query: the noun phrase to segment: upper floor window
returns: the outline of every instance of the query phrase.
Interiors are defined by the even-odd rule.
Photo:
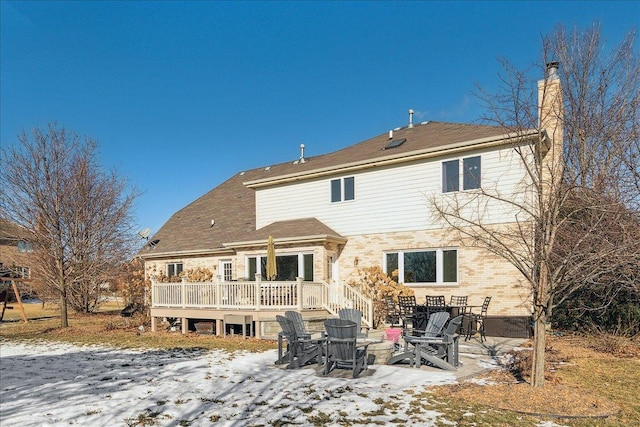
[[[462,159],[462,161],[459,159],[443,162],[442,167],[442,192],[450,192],[459,191],[462,184],[462,190],[467,190],[476,189],[481,187],[481,156],[475,156]],[[462,183],[460,181],[462,175]]]
[[[348,177],[344,178],[331,180],[331,203],[350,200],[354,200],[355,196],[354,177]]]
[[[170,278],[175,276],[179,276],[180,274],[183,270],[183,264],[181,263],[168,263],[167,266],[167,276]]]
[[[398,281],[405,284],[426,283],[440,284],[441,283],[457,283],[458,262],[457,249],[436,249],[434,250],[421,250],[389,252],[385,254],[384,264],[386,273]]]
[[[21,252],[32,252],[32,246],[30,242],[21,240],[21,241],[18,242],[18,251]]]

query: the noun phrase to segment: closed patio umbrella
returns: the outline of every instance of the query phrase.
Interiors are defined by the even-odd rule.
[[[268,240],[267,249],[266,275],[268,280],[275,280],[277,273],[276,256],[275,252],[275,248],[272,236],[269,236]]]

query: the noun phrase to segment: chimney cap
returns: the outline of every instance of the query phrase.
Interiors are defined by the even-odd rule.
[[[558,78],[558,69],[560,64],[559,61],[551,61],[546,64],[546,73],[548,78]]]

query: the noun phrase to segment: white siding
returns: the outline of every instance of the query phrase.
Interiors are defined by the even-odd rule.
[[[500,150],[469,152],[463,156],[443,157],[427,161],[384,168],[377,168],[358,172],[354,174],[338,175],[310,181],[261,189],[256,192],[256,217],[258,229],[276,221],[315,217],[342,235],[346,236],[375,233],[420,230],[440,228],[432,219],[429,198],[434,195],[437,201],[452,197],[451,193],[442,195],[442,162],[453,159],[482,155],[482,186],[484,190],[504,194],[524,194],[522,187],[524,172],[522,162],[511,147]],[[330,180],[355,175],[355,200],[331,204]],[[477,210],[479,205],[491,215],[484,220],[494,223],[514,221],[514,211],[502,204],[484,199],[480,202],[469,203],[469,209]],[[461,200],[477,193],[471,192],[456,192],[454,197]]]

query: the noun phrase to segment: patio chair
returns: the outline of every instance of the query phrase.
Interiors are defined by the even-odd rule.
[[[467,296],[457,296],[451,295],[450,299],[449,306],[457,307],[458,309],[457,315],[465,314],[468,298]]]
[[[433,313],[442,311],[446,310],[446,301],[444,295],[437,296],[426,296],[427,316]]]
[[[400,326],[400,317],[399,312],[398,305],[395,299],[391,296],[387,296],[384,298],[385,314],[385,322],[389,324],[393,328],[396,324]]]
[[[329,319],[325,321],[326,337],[326,355],[323,375],[326,375],[335,368],[351,369],[353,378],[356,378],[360,373],[368,368],[368,362],[367,349],[369,342],[357,343],[357,324],[351,321],[342,319]]]
[[[298,338],[305,339],[311,339],[311,333],[307,331],[304,322],[302,315],[296,311],[285,311],[285,317],[292,321]]]
[[[409,361],[410,366],[414,366],[416,363],[416,354],[414,348],[409,349],[409,345],[415,346],[415,343],[419,341],[422,338],[432,338],[440,336],[450,316],[448,312],[443,311],[435,313],[430,316],[425,330],[419,330],[407,328],[403,330],[404,349],[398,354],[392,356],[388,359],[387,364],[391,365],[405,360]]]
[[[441,335],[437,337],[420,337],[414,341],[414,359],[416,367],[420,367],[423,359],[428,363],[436,367],[447,370],[456,370],[460,364],[459,359],[459,347],[458,349],[459,336],[457,332],[461,325],[464,317],[463,315],[459,315],[451,320]]]
[[[276,315],[276,318],[282,330],[279,335],[278,352],[278,359],[275,364],[284,363],[285,359],[289,361],[287,368],[292,369],[299,368],[311,362],[315,359],[320,365],[322,358],[322,341],[317,339],[300,338],[297,334],[293,322],[285,316]],[[282,353],[282,339],[286,339],[287,343],[286,353]]]
[[[465,315],[468,319],[467,330],[465,341],[469,340],[474,333],[474,329],[480,333],[480,339],[482,343],[486,339],[484,323],[487,316],[487,312],[489,304],[492,298],[493,297],[486,297],[481,307],[480,313],[474,313],[471,311]]]
[[[451,317],[455,317],[461,315],[465,315],[467,311],[468,296],[459,296],[451,295],[449,303],[446,310],[450,313]],[[463,335],[463,327],[464,321],[460,326],[458,333]]]
[[[369,328],[368,326],[362,324],[362,313],[360,310],[348,308],[343,308],[338,311],[339,318],[345,320],[349,320],[357,324],[357,338],[364,339],[368,338]]]
[[[401,319],[403,324],[403,328],[406,328],[409,321],[413,324],[416,307],[416,299],[414,295],[407,295],[409,296],[402,295],[398,295],[399,315]]]

